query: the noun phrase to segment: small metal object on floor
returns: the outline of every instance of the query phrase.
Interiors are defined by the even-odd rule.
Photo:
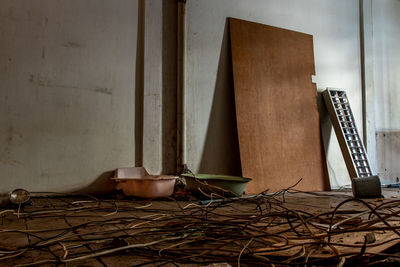
[[[26,203],[30,200],[30,194],[27,190],[23,189],[15,189],[9,193],[9,200],[14,204],[20,205]]]

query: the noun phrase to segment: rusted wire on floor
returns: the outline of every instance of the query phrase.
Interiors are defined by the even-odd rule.
[[[290,204],[286,197],[291,194],[289,188],[274,194],[264,193],[244,198],[212,200],[204,206],[193,202],[116,200],[110,199],[102,199],[86,196],[73,196],[57,195],[50,197],[34,197],[35,206],[9,210],[0,213],[3,218],[0,231],[0,265],[12,263],[18,266],[28,266],[52,263],[69,263],[101,258],[120,253],[144,256],[136,265],[193,263],[204,264],[226,262],[240,266],[244,263],[271,266],[287,265],[307,265],[328,262],[340,266],[360,257],[385,256],[381,248],[400,242],[400,212],[398,200],[388,200],[382,203],[345,198],[334,207],[319,211],[297,208]],[[14,221],[22,220],[35,227],[8,228]],[[58,220],[65,220],[64,227],[50,223]],[[327,197],[313,193],[315,199]],[[367,238],[367,233],[374,233],[372,240]],[[16,243],[8,242],[3,240],[20,240]],[[43,222],[39,228],[35,221]]]

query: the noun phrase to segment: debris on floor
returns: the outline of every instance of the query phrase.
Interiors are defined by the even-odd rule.
[[[180,266],[188,264],[192,266],[216,266],[293,265],[341,265],[356,262],[373,263],[400,258],[397,254],[386,254],[385,250],[399,243],[400,238],[399,201],[388,198],[381,201],[355,199],[347,194],[331,192],[321,193],[308,193],[284,190],[273,194],[264,194],[209,202],[202,205],[197,201],[178,201],[172,198],[151,201],[126,198],[117,200],[78,195],[61,195],[43,196],[31,194],[32,205],[1,210],[0,251],[0,265],[30,266],[52,264],[68,264],[68,266],[142,266],[163,265]]]

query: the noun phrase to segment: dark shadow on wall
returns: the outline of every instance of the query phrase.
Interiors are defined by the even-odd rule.
[[[326,107],[323,99],[322,92],[318,92],[317,99],[317,104],[320,118],[321,130],[322,139],[323,143],[323,147],[324,151],[321,152],[323,152],[323,156],[325,159],[327,168],[325,169],[327,173],[326,172],[326,177],[329,177],[328,172],[329,169],[332,169],[329,164],[327,157],[329,150],[330,138],[333,127],[332,123],[330,119],[328,111]]]
[[[114,176],[114,171],[108,171],[103,173],[96,179],[90,184],[84,188],[78,190],[74,190],[73,193],[80,194],[89,194],[98,195],[109,194],[116,189],[116,183],[113,181],[109,179]]]
[[[144,17],[145,9],[145,4],[144,0],[139,0],[138,5],[138,14],[137,37],[136,60],[135,87],[135,166],[140,167],[143,163],[143,117],[144,109],[143,105],[144,97],[144,29],[144,23],[145,25]]]
[[[318,92],[317,99],[317,104],[320,117],[321,128],[323,140],[323,144],[325,151],[326,155],[327,154],[329,149],[330,137],[333,127],[332,123],[330,119],[329,114],[326,107],[323,99],[322,92]]]
[[[162,29],[162,173],[167,174],[174,174],[176,171],[177,147],[177,64],[177,0],[163,0]]]
[[[206,138],[205,144],[199,170],[200,173],[228,174],[233,175],[241,175],[241,168],[236,118],[232,67],[231,52],[229,30],[229,23],[227,18],[225,25],[216,80],[214,95]]]

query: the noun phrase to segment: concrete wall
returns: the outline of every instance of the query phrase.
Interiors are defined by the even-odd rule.
[[[158,174],[159,173],[174,174],[176,171],[176,147],[177,85],[177,67],[176,63],[177,53],[177,5],[175,0],[145,0],[144,39],[144,75],[143,98],[143,112],[142,117],[144,121],[143,126],[142,140],[143,144],[142,160],[136,164],[146,166],[150,173]],[[142,156],[137,154],[138,158]]]
[[[382,1],[372,1],[371,10],[372,22],[372,43],[373,47],[372,54],[367,56],[372,56],[373,84],[373,100],[374,116],[370,119],[374,121],[374,126],[376,141],[376,150],[377,172],[383,178],[385,183],[389,183],[398,182],[400,175],[400,165],[398,164],[400,152],[400,105],[400,47],[399,43],[400,37],[400,1],[396,0],[386,0]]]
[[[230,57],[227,18],[232,17],[261,23],[307,33],[314,35],[314,50],[317,87],[321,90],[327,87],[346,88],[358,127],[362,128],[362,108],[361,85],[359,4],[358,0],[305,0],[301,1],[283,0],[279,1],[267,0],[253,0],[249,1],[233,0],[188,0],[187,5],[187,28],[186,79],[186,160],[190,170],[204,172],[240,174],[240,161],[238,149],[234,105],[232,77]],[[327,149],[328,168],[332,187],[338,187],[350,183],[345,165],[330,123],[325,114],[323,114],[324,141]]]
[[[135,76],[138,18],[138,0],[82,0],[60,1],[47,0],[27,1],[3,0],[0,6],[0,114],[0,192],[6,192],[17,187],[35,191],[69,191],[89,186],[100,187],[113,169],[119,166],[130,166],[134,165]]]
[[[35,1],[5,0],[0,4],[0,110],[0,149],[1,193],[19,187],[37,191],[69,191],[87,187],[100,188],[110,175],[112,170],[120,166],[144,165],[153,173],[171,173],[175,171],[176,148],[176,0],[75,0],[67,1],[39,0]],[[234,17],[313,34],[317,85],[320,91],[326,87],[344,88],[348,93],[358,127],[362,128],[362,114],[359,0],[283,0],[279,1],[267,0],[188,0],[186,6],[185,129],[185,160],[192,171],[234,174],[240,174],[240,162],[234,113],[234,102],[227,18]],[[399,59],[396,43],[399,38],[399,0],[374,1],[363,0],[365,9],[364,34],[365,38],[367,103],[374,103],[367,111],[367,120],[369,152],[384,151],[387,158],[391,151],[376,147],[375,133],[392,132],[395,139],[385,144],[396,144],[400,127],[397,111]],[[328,168],[332,186],[338,187],[349,183],[348,175],[334,134],[326,114],[322,111],[323,135],[327,153]]]

